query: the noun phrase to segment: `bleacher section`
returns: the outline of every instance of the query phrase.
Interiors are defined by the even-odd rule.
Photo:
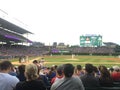
[[[112,53],[110,54],[114,53],[114,49],[113,48],[109,48],[109,47],[104,46],[102,47],[80,47],[74,48],[70,48],[73,53],[94,53],[92,54],[97,53],[95,54],[99,53],[97,54],[108,53]]]
[[[3,56],[13,56],[11,57],[20,56],[38,56],[49,53],[49,50],[48,52],[49,48],[43,47],[40,48],[39,46],[39,48],[30,46],[18,45],[10,45],[12,46],[2,45],[4,46],[0,46],[0,55]]]

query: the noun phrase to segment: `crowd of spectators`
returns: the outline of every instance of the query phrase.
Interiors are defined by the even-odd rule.
[[[86,66],[84,68],[80,65],[78,65],[74,66],[73,64],[69,63],[57,66],[58,65],[54,65],[50,67],[41,66],[39,61],[35,60],[34,59],[33,63],[26,65],[19,65],[18,67],[14,67],[10,62],[11,61],[1,61],[0,64],[0,85],[1,89],[0,90],[85,90],[86,87],[112,87],[116,85],[116,81],[118,83],[117,86],[120,86],[120,67],[118,66],[114,66],[108,69],[106,66],[101,65],[97,67],[92,64],[88,63],[84,65]]]
[[[98,54],[96,53],[101,54],[105,54],[103,53],[111,54],[115,53],[114,48],[111,48],[104,46],[100,47],[82,47],[70,48],[70,50],[74,53],[91,53],[95,54],[93,53]]]
[[[8,45],[10,46],[4,45],[0,45],[0,56],[13,56],[11,57],[20,56],[39,56],[43,54],[47,54],[48,52],[48,48],[44,48],[38,47],[40,48],[30,46],[20,45]]]
[[[4,45],[0,45],[0,58],[3,58],[5,56],[6,58],[23,56],[37,56],[50,54],[50,50],[52,50],[52,48],[47,46],[39,47],[30,46],[20,45],[6,45],[2,44]],[[75,48],[69,47],[61,50],[65,51],[64,50],[69,52],[70,55],[71,53],[78,54],[113,54],[115,53],[114,48],[111,48],[103,46],[101,47],[73,47]],[[58,51],[60,50],[58,49],[57,49]]]

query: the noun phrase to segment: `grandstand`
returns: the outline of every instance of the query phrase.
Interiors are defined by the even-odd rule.
[[[16,57],[27,56],[40,56],[40,55],[48,53],[48,48],[38,47],[40,48],[32,46],[27,46],[21,43],[33,43],[32,41],[27,38],[23,36],[23,34],[27,34],[28,33],[32,34],[32,33],[20,27],[15,25],[16,24],[12,24],[12,23],[5,20],[1,18],[0,19],[0,59]]]
[[[97,55],[104,55],[102,54],[108,55],[115,54],[115,50],[113,49],[117,46],[113,43],[103,43],[102,41],[102,36],[100,35],[92,35],[94,34],[88,35],[84,35],[80,36],[80,46],[70,47],[68,44],[67,46],[62,43],[59,45],[56,44],[58,43],[54,43],[53,46],[46,46],[42,43],[37,42],[33,42],[27,38],[22,35],[27,34],[33,34],[33,33],[15,24],[8,21],[4,18],[0,17],[0,55],[3,59],[3,55],[4,56],[8,58],[8,57],[25,56],[39,56],[45,54],[52,54],[50,53],[57,54],[65,54],[78,54]],[[26,46],[22,44],[24,43],[32,43],[32,45],[30,46]],[[105,45],[103,47],[102,43],[103,44]]]
[[[8,18],[5,18],[9,16],[7,14],[2,11],[2,15],[4,16],[0,16],[0,60],[3,59],[15,57],[28,56],[38,56],[42,54],[48,53],[46,48],[37,47],[29,46],[24,45],[24,43],[30,44],[34,43],[26,37],[24,37],[25,33],[26,35],[30,34],[34,34],[33,33],[29,31],[24,28],[21,28],[23,27],[17,25],[12,22],[11,23],[8,19],[7,21]]]
[[[28,31],[29,30],[25,28],[24,23],[20,22],[20,21],[10,17],[9,16],[7,13],[0,9],[0,60],[5,59],[7,59],[19,57],[32,56],[38,56],[46,54],[50,53],[49,52],[49,47],[42,45],[42,47],[36,47],[36,44],[34,43],[37,43],[30,40],[26,37],[24,37],[24,35],[33,34],[32,32]]]

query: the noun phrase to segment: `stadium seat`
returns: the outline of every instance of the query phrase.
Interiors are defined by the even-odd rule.
[[[85,90],[102,90],[98,87],[85,87]]]
[[[120,82],[116,82],[118,81],[114,82],[113,81],[114,87],[120,87]]]
[[[120,90],[120,87],[85,87],[85,90]]]
[[[100,86],[101,90],[120,90],[120,87],[101,87]]]

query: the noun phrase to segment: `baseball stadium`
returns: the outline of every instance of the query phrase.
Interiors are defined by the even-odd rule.
[[[102,35],[92,34],[80,35],[80,38],[77,39],[80,41],[80,45],[68,46],[70,45],[64,45],[64,43],[59,44],[55,43],[52,44],[54,45],[47,45],[47,46],[40,42],[35,42],[31,40],[26,37],[30,34],[34,34],[28,30],[9,21],[1,17],[0,18],[0,62],[6,61],[10,61],[13,65],[16,69],[17,68],[21,65],[27,65],[33,63],[37,63],[37,65],[39,64],[42,69],[41,73],[47,73],[50,69],[52,67],[70,63],[71,64],[75,67],[78,65],[81,65],[84,70],[86,66],[86,64],[91,64],[95,66],[95,67],[106,66],[108,70],[116,69],[115,66],[118,67],[120,66],[120,45],[117,44],[113,42],[104,42],[103,39]],[[106,87],[94,88],[87,88],[84,90],[120,90],[120,76],[116,85],[115,83],[116,86],[110,88],[105,86]],[[50,87],[46,89],[49,90],[50,90]],[[118,71],[120,71],[120,67],[119,70],[117,67]],[[0,67],[2,67],[2,64],[0,64],[1,65]],[[50,83],[49,87],[51,85]]]

